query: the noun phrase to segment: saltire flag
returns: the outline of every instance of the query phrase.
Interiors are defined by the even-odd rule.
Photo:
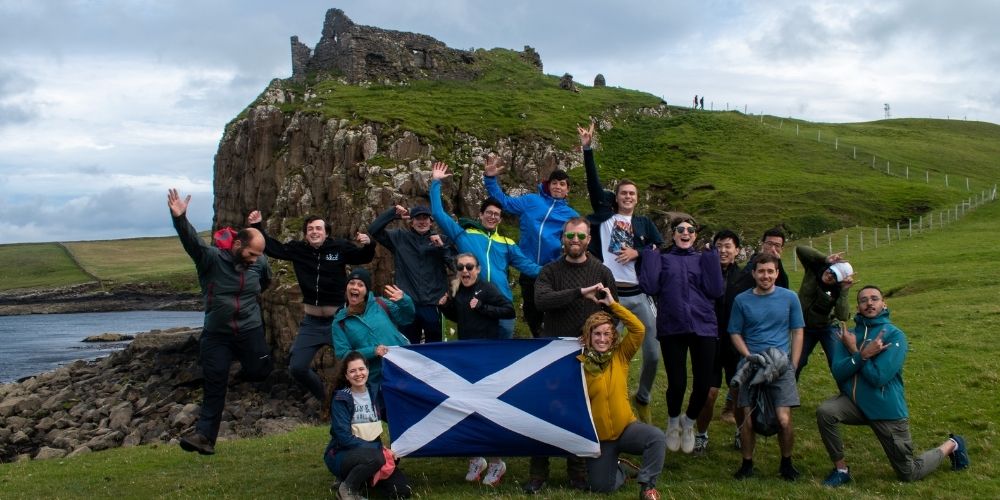
[[[398,456],[599,456],[600,448],[592,417],[581,363],[576,357],[580,352],[580,344],[574,337],[507,340],[476,340],[422,344],[391,348],[383,360],[382,394],[385,402],[392,448]]]

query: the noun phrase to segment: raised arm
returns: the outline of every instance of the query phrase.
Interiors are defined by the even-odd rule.
[[[521,197],[513,197],[507,196],[500,185],[497,176],[503,171],[499,157],[491,154],[487,157],[484,172],[483,182],[490,196],[500,201],[502,205],[503,210],[512,214],[520,216],[525,212],[525,204]]]
[[[188,195],[182,199],[176,189],[169,189],[167,195],[168,203],[168,207],[171,213],[173,226],[177,232],[182,246],[198,267],[202,265],[206,255],[207,244],[199,237],[196,230],[186,218],[186,211],[192,196]]]
[[[614,198],[614,193],[605,190],[600,181],[592,148],[591,148],[595,125],[592,121],[588,129],[578,126],[577,129],[583,152],[587,189],[593,213],[599,216],[609,216],[613,214],[612,205]]]
[[[265,254],[270,257],[282,260],[294,260],[294,255],[290,251],[287,245],[271,237],[265,230],[263,226],[263,220],[261,212],[256,210],[249,213],[247,218],[247,222],[249,226],[260,231],[265,240]]]
[[[355,240],[363,245],[359,246],[352,244],[345,245],[345,259],[346,263],[353,265],[365,264],[370,262],[374,259],[375,253],[375,243],[366,234],[358,232],[355,237]]]
[[[443,179],[451,176],[447,169],[447,165],[441,162],[437,162],[433,165],[432,174],[432,180],[429,193],[432,215],[435,221],[441,229],[443,233],[453,240],[457,242],[460,235],[464,232],[460,225],[451,218],[450,214],[446,213],[443,207],[441,191],[441,183]]]
[[[380,244],[381,244],[391,251],[395,251],[395,247],[386,228],[390,223],[408,212],[404,207],[397,205],[388,209],[379,215],[368,227],[368,233]]]

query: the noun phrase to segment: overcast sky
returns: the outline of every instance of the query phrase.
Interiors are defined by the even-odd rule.
[[[208,229],[211,222],[213,158],[225,124],[258,95],[272,78],[290,77],[289,35],[313,47],[319,39],[326,9],[341,7],[356,23],[428,34],[455,48],[536,47],[548,74],[572,73],[579,82],[591,84],[595,74],[603,72],[609,85],[649,91],[673,104],[688,105],[695,94],[704,95],[706,108],[734,108],[823,122],[858,122],[883,118],[883,103],[890,103],[893,116],[965,119],[1000,123],[1000,3],[993,0],[936,1],[865,0],[757,1],[752,0],[566,1],[508,0],[501,2],[447,0],[395,1],[375,0],[327,1],[203,0],[199,2],[159,0],[107,1],[0,0],[0,243],[100,239],[172,234],[164,194],[169,186],[194,195],[189,215],[197,229]]]

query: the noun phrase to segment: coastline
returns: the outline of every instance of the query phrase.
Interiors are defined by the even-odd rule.
[[[163,310],[196,311],[202,310],[201,296],[197,293],[189,292],[178,292],[160,283],[142,283],[117,285],[109,288],[96,282],[57,288],[11,290],[0,292],[0,316],[9,316],[35,314],[131,311],[136,310]]]

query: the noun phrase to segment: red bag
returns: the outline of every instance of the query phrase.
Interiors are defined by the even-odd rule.
[[[218,248],[224,250],[230,250],[232,247],[238,233],[233,228],[226,226],[216,231],[213,235],[213,244]]]

